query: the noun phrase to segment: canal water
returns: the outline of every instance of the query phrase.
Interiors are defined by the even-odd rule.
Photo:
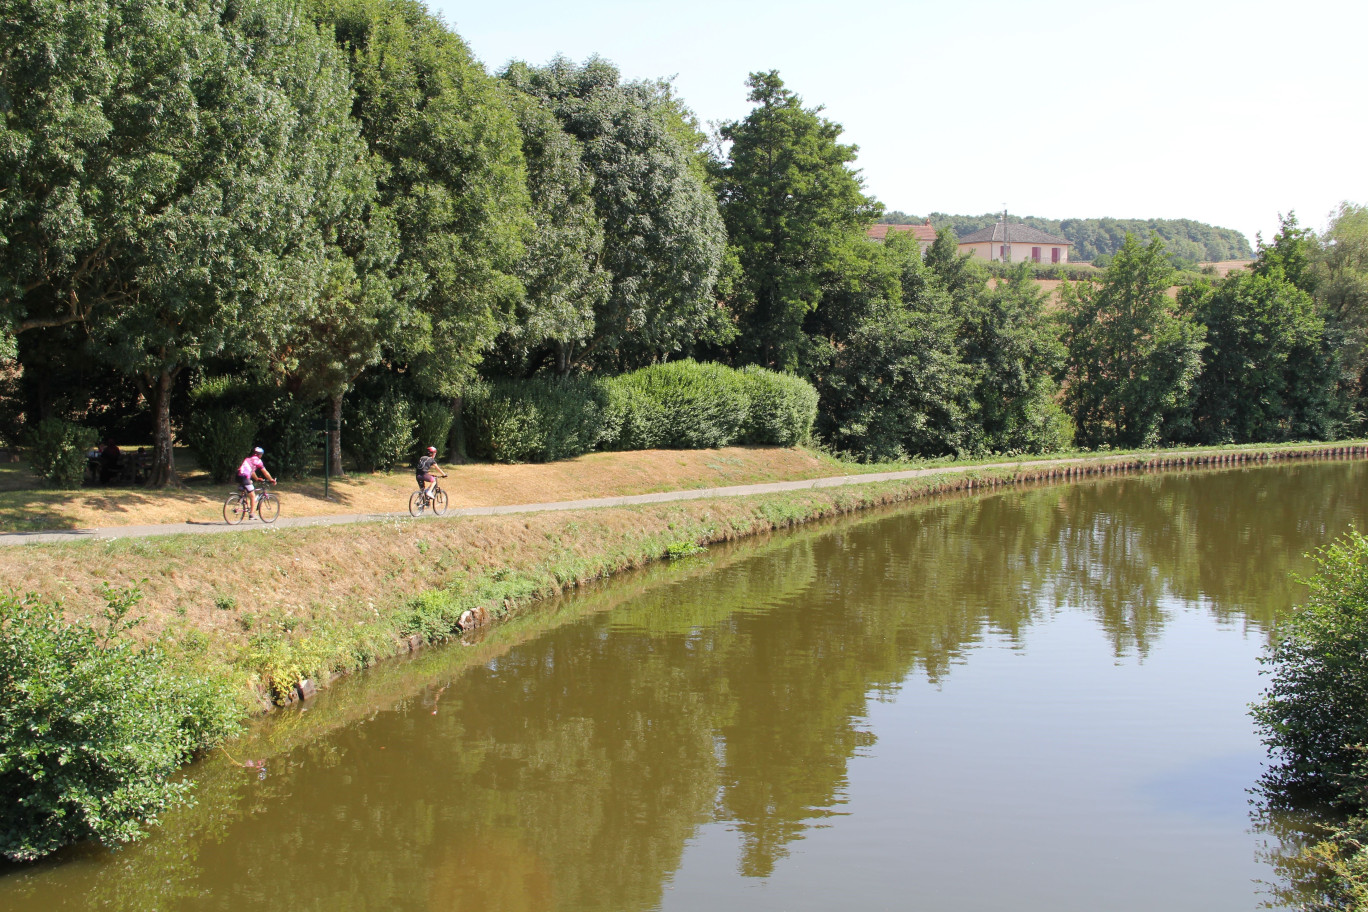
[[[1305,555],[1368,516],[1368,464],[1337,462],[1123,477],[939,500],[784,533],[627,576],[539,608],[472,641],[429,651],[342,682],[304,708],[281,712],[193,768],[199,804],[170,814],[148,840],[116,853],[84,847],[37,866],[0,868],[0,909],[447,910],[946,910],[1250,910],[1276,903],[1286,830],[1250,802],[1265,757],[1246,710],[1262,689],[1258,659],[1280,614],[1301,596],[1292,574],[1310,569]]]

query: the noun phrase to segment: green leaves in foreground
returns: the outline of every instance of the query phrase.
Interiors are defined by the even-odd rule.
[[[102,625],[63,620],[58,605],[30,597],[0,596],[0,788],[0,855],[17,862],[36,859],[65,845],[93,838],[111,847],[134,840],[158,814],[185,800],[191,783],[172,777],[197,749],[216,743],[234,729],[239,709],[206,681],[188,679],[171,671],[160,648],[138,646],[124,635],[134,624],[125,618],[140,597],[134,590],[105,589],[107,607]]]
[[[1307,602],[1294,608],[1282,625],[1278,639],[1263,662],[1271,668],[1271,682],[1262,700],[1253,707],[1254,718],[1277,764],[1268,772],[1266,783],[1275,793],[1309,796],[1341,805],[1354,804],[1354,796],[1362,793],[1364,745],[1368,745],[1368,538],[1354,530],[1316,554],[1317,572],[1305,581],[1310,590]]]

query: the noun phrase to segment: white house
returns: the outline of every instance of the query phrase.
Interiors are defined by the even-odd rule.
[[[972,253],[976,258],[1004,262],[1067,263],[1071,242],[1023,224],[1006,222],[1000,219],[995,225],[969,234],[959,239],[958,249],[962,253]]]

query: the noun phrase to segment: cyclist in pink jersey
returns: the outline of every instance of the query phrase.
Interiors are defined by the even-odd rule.
[[[249,502],[248,518],[255,514],[256,508],[256,493],[252,482],[259,472],[261,477],[273,485],[276,481],[265,468],[262,458],[264,451],[260,446],[254,448],[253,453],[243,461],[238,470],[237,479],[240,490],[248,496]]]

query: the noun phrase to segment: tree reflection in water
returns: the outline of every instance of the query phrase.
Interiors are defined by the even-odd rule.
[[[1101,628],[1114,655],[1144,659],[1160,646],[1173,604],[1199,605],[1222,621],[1265,635],[1298,593],[1288,574],[1309,551],[1364,515],[1364,465],[1336,464],[1134,476],[936,501],[811,527],[612,581],[601,590],[562,599],[469,645],[438,650],[343,683],[307,708],[266,721],[236,753],[269,758],[271,775],[265,781],[214,757],[197,766],[199,805],[169,816],[154,838],[115,854],[87,848],[0,877],[0,908],[235,909],[258,904],[298,909],[656,909],[689,844],[706,822],[725,821],[740,839],[739,872],[767,878],[796,841],[844,813],[850,761],[874,742],[867,723],[871,700],[891,699],[913,678],[942,682],[985,640],[1025,645],[1034,624],[1063,610],[1086,610]]]

